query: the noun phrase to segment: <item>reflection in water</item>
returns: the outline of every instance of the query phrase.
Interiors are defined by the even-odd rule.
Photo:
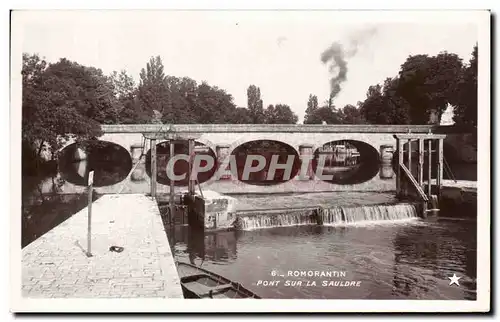
[[[325,160],[324,164],[326,168],[333,168],[332,171],[339,170],[334,167],[339,167],[354,166],[359,164],[359,159],[360,155],[358,151],[355,146],[346,141],[340,141],[338,142],[331,142],[324,145],[318,149],[318,153],[323,156]]]
[[[22,227],[21,242],[23,248],[61,223],[80,210],[86,207],[88,203],[88,198],[87,194],[60,194],[60,189],[65,183],[63,179],[56,177],[52,177],[48,180],[45,178],[36,178],[24,177],[22,191]],[[51,182],[50,193],[42,193],[42,185]],[[94,202],[99,197],[95,192],[93,196]]]
[[[392,167],[392,163],[394,152],[394,147],[391,145],[382,145],[380,149],[381,160],[380,171],[380,178],[383,180],[389,180],[393,178],[395,174]]]
[[[132,167],[132,162],[129,152],[122,147],[114,143],[103,141],[93,141],[91,140],[70,145],[61,151],[58,158],[59,168],[62,177],[70,183],[81,186],[86,186],[89,172],[94,170],[94,186],[97,187],[109,186],[120,182],[126,178]]]
[[[258,140],[247,142],[236,147],[231,154],[235,156],[236,162],[236,169],[231,169],[234,175],[241,181],[247,184],[258,185],[272,185],[286,182],[297,175],[300,169],[301,161],[297,151],[291,146],[282,142],[271,140]],[[243,181],[243,174],[248,155],[262,156],[266,160],[264,168],[261,170],[249,173],[248,179]],[[285,169],[276,169],[273,177],[267,180],[269,170],[273,156],[277,159],[277,164],[287,164],[289,157],[293,157],[293,163],[289,174],[285,176]],[[252,166],[257,166],[258,161],[253,161]]]
[[[385,180],[392,180],[395,174],[391,165],[382,165],[380,169],[380,179]]]
[[[171,245],[177,245],[174,247],[175,253],[187,254],[190,263],[197,264],[196,259],[203,261],[208,261],[220,263],[232,261],[236,260],[237,255],[236,248],[236,243],[239,232],[234,231],[205,232],[202,230],[179,225],[174,228],[170,227],[168,236],[170,240]]]
[[[170,159],[170,142],[168,141],[157,144],[157,182],[166,185],[170,185],[170,180],[167,174],[167,166]],[[189,163],[185,160],[176,160],[174,167],[174,175],[184,175],[184,180],[175,180],[175,186],[187,186],[189,178],[187,177],[189,167]],[[195,147],[194,151],[195,155],[202,155],[209,156],[212,160],[216,160],[215,152],[209,147],[199,142],[195,141]],[[174,155],[189,155],[189,146],[187,141],[183,141],[174,143]],[[217,162],[214,162],[214,164],[210,170],[198,173],[197,178],[198,182],[202,183],[207,181],[214,175],[217,168]],[[146,172],[151,178],[151,150],[149,150],[146,155]],[[200,161],[200,166],[203,167],[207,166],[207,161],[202,159]]]
[[[133,171],[132,172],[130,179],[134,182],[142,182],[146,180],[146,169],[145,163],[141,162],[141,164],[137,165]]]
[[[437,222],[418,221],[410,222],[353,227],[338,227],[314,226],[285,227],[239,232],[215,232],[207,233],[192,231],[187,227],[176,227],[175,235],[169,234],[171,244],[178,260],[191,262],[241,283],[264,298],[391,299],[435,299],[474,300],[476,285],[476,247],[475,224],[460,222]],[[291,272],[296,271],[346,271],[346,278],[304,277],[287,276]],[[324,280],[337,280],[361,281],[360,287],[338,287],[321,285]],[[280,284],[271,288],[258,285],[259,280],[279,280]],[[454,274],[461,276],[460,287],[450,286],[448,277]],[[302,281],[302,285],[293,287],[284,285],[288,281]],[[272,270],[278,270],[285,277],[271,277]]]
[[[333,141],[325,144],[314,152],[314,158],[312,162],[313,169],[315,173],[320,173],[324,175],[333,176],[332,180],[325,180],[331,183],[342,184],[354,184],[366,182],[374,177],[379,171],[379,156],[378,152],[368,144],[359,141],[345,140],[340,141]],[[324,166],[320,167],[323,161]]]
[[[88,175],[90,171],[94,171],[94,187],[103,187],[112,185],[120,182],[126,178],[132,167],[132,161],[127,150],[116,144],[104,141],[90,140],[69,145],[58,154],[58,161],[59,173],[50,177],[40,177],[34,178],[23,176],[22,211],[22,248],[52,229],[88,205],[88,197],[86,192],[76,193],[69,193],[63,190],[70,190],[71,185],[83,187],[87,186]],[[98,196],[94,191],[93,200],[97,200]]]

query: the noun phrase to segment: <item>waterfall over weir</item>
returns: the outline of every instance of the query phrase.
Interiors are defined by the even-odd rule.
[[[272,211],[249,215],[247,214],[238,217],[239,221],[239,228],[245,230],[276,227],[294,226],[305,225],[314,225],[318,224],[317,215],[317,209],[305,209],[301,210],[282,212],[272,212]]]
[[[340,206],[333,207],[284,211],[279,212],[273,211],[262,211],[258,213],[250,214],[242,214],[238,216],[238,229],[249,230],[265,228],[304,225],[330,225],[335,226],[363,224],[371,222],[394,222],[416,218],[418,215],[416,206],[412,204],[402,203],[403,204],[381,205],[357,206],[344,207]]]
[[[353,207],[345,207],[322,208],[318,209],[318,221],[324,224],[350,224],[358,222],[373,221],[391,221],[404,219],[417,218],[417,212],[416,207],[412,204],[396,204],[394,205],[377,205]]]

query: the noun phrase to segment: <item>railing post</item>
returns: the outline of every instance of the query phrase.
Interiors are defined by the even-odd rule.
[[[193,161],[195,156],[194,153],[194,140],[189,138],[188,143],[189,162],[188,179],[188,192],[190,196],[194,195],[194,190],[195,183],[193,179],[191,178],[193,169]]]
[[[438,146],[437,150],[438,154],[438,158],[437,179],[437,184],[436,182],[437,187],[438,201],[439,199],[440,201],[443,176],[443,139],[439,139],[438,142]]]
[[[156,198],[157,173],[157,154],[156,143],[156,139],[151,139],[151,191],[151,196],[152,198]]]
[[[425,201],[423,201],[422,204],[422,217],[423,219],[427,218],[428,208],[428,203]]]
[[[170,198],[169,203],[170,219],[170,223],[174,222],[175,199],[175,182],[173,178],[170,178],[170,187],[169,192]],[[175,144],[174,140],[170,140],[170,159],[174,157],[175,155]],[[173,174],[175,169],[171,169]]]
[[[408,168],[411,174],[413,175],[412,166],[412,149],[411,145],[412,141],[411,139],[408,139]]]
[[[401,165],[403,162],[403,147],[402,140],[401,140],[398,138],[397,137],[398,155],[397,176],[396,186],[397,194],[398,198],[401,194],[402,186],[401,169]]]
[[[424,146],[424,140],[420,138],[418,140],[418,152],[419,156],[418,165],[418,182],[421,188],[422,187],[423,189],[423,175],[424,155],[424,151],[425,153]]]
[[[432,185],[432,145],[432,141],[430,138],[428,141],[428,196],[430,197],[432,193],[432,189],[431,191]]]

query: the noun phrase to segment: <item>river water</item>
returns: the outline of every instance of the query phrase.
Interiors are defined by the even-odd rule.
[[[200,232],[181,225],[165,227],[176,259],[196,264],[243,284],[263,298],[344,299],[435,299],[474,300],[476,296],[476,222],[418,219],[412,205],[397,205],[391,200],[395,196],[372,192],[334,191],[335,197],[318,194],[283,196],[270,195],[266,198],[253,198],[252,203],[240,196],[243,208],[247,205],[248,209],[287,208],[299,205],[317,206],[322,203],[327,209],[322,213],[320,221],[299,215],[248,216],[243,219],[243,231]],[[68,163],[69,174],[43,178],[23,177],[22,247],[32,242],[87,205],[84,185],[89,167],[81,163]],[[122,183],[131,167],[129,163],[121,172],[109,165],[100,170],[96,166],[96,185],[106,186],[120,182],[116,189],[122,190]],[[143,193],[148,191],[148,181],[132,173],[131,178],[139,182],[122,193]],[[455,274],[460,277],[460,285],[450,285],[449,277]]]
[[[192,230],[186,226],[176,226],[168,231],[172,248],[178,260],[192,263],[239,282],[264,298],[291,299],[429,299],[476,300],[476,223],[462,221],[458,222],[412,219],[401,220],[336,227],[315,225],[271,228],[248,231],[227,231],[207,233]],[[460,277],[459,285],[449,285],[453,273]]]
[[[165,227],[176,259],[196,264],[241,283],[264,298],[345,299],[433,299],[474,300],[476,296],[476,223],[467,221],[425,220],[418,219],[408,206],[396,205],[375,206],[377,200],[387,203],[392,197],[383,194],[346,192],[338,199],[350,207],[343,209],[343,222],[335,208],[323,214],[323,225],[311,222],[287,218],[270,221],[266,218],[245,218],[247,231],[229,231],[211,232],[195,231],[186,226]],[[57,180],[52,194],[37,193],[36,185],[24,184],[23,189],[23,247],[59,224],[84,207],[87,199],[85,194],[62,194],[57,192]],[[460,277],[459,285],[449,285],[449,277],[455,274]],[[263,205],[253,202],[256,207],[270,206],[270,202],[259,201]],[[283,202],[302,199],[289,197]],[[285,227],[290,223],[301,225]],[[283,227],[271,227],[279,223]]]

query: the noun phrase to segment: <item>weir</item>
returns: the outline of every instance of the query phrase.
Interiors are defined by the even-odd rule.
[[[284,211],[280,210],[261,210],[261,211],[237,213],[237,219],[235,225],[237,229],[244,230],[305,225],[313,225],[336,226],[363,224],[375,222],[395,222],[414,218],[418,218],[418,206],[410,203],[400,203],[402,204],[386,205],[348,206],[320,207],[308,209],[300,209]]]

